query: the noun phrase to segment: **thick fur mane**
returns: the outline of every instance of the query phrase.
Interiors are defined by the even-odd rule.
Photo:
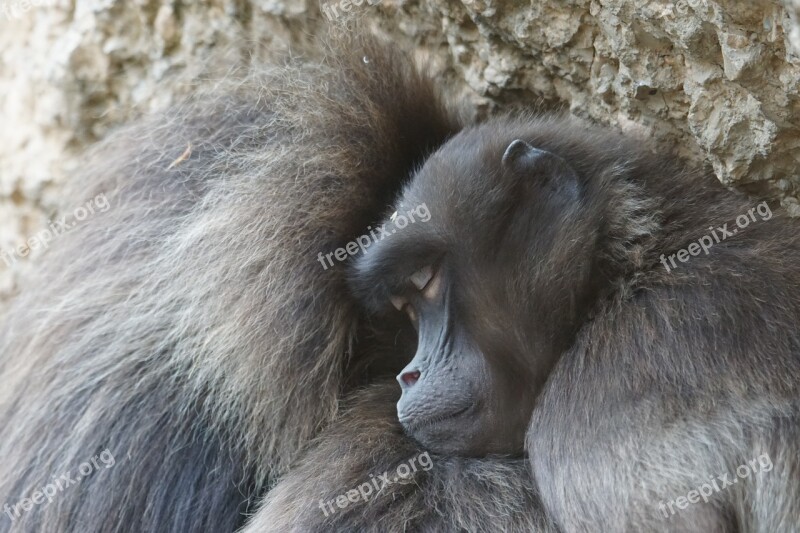
[[[38,530],[78,529],[93,516],[108,516],[108,531],[127,523],[148,531],[232,531],[253,498],[289,465],[303,445],[336,415],[338,400],[348,386],[342,375],[353,359],[373,357],[369,350],[356,347],[358,316],[345,291],[342,265],[324,271],[316,256],[347,243],[382,214],[412,167],[455,129],[430,85],[397,54],[369,40],[340,36],[323,62],[291,61],[231,79],[164,114],[120,130],[99,146],[75,180],[79,187],[64,205],[104,193],[112,206],[58,240],[25,285],[0,328],[0,422],[4,428],[0,446],[0,501],[16,502],[106,448],[118,458],[114,470],[94,473],[77,490],[19,518],[16,525]]]

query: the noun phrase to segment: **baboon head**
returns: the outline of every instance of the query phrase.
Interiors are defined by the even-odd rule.
[[[596,291],[590,276],[597,232],[590,225],[590,215],[584,210],[585,182],[564,155],[538,146],[521,132],[503,131],[490,123],[461,132],[432,155],[405,188],[398,203],[395,218],[424,204],[431,214],[427,222],[414,222],[397,229],[390,218],[386,223],[394,232],[370,246],[357,262],[352,287],[369,308],[397,310],[406,314],[419,334],[416,355],[397,377],[403,393],[397,407],[400,421],[409,434],[434,451],[476,456],[492,453],[522,454],[525,432],[537,394],[558,356],[569,346],[580,321],[583,304]]]

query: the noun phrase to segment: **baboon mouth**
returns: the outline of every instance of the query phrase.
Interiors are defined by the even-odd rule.
[[[475,407],[474,403],[446,414],[421,418],[412,416],[399,419],[400,423],[409,431],[417,431],[423,428],[438,424],[442,422],[456,418],[465,415]]]

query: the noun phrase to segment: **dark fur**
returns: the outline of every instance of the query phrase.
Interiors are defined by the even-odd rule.
[[[448,329],[432,334],[457,344],[459,322],[488,365],[481,385],[471,392],[476,410],[461,418],[441,420],[454,389],[435,386],[442,379],[468,384],[475,366],[464,367],[465,352],[421,353],[420,379],[403,394],[425,389],[434,421],[408,430],[430,448],[476,454],[475,440],[499,431],[480,417],[482,406],[499,404],[502,424],[528,428],[528,417],[512,414],[521,409],[533,410],[525,446],[545,507],[562,531],[651,531],[788,532],[800,530],[800,268],[800,223],[777,215],[755,222],[668,273],[660,263],[660,255],[674,253],[715,228],[746,214],[756,203],[665,155],[653,155],[649,146],[565,117],[499,118],[461,132],[434,154],[401,194],[399,205],[427,204],[432,221],[379,244],[360,260],[355,285],[370,308],[388,307],[389,296],[402,295],[416,305],[421,338],[430,304],[403,286],[402,278],[425,264],[436,263],[447,287]],[[711,503],[698,503],[665,518],[658,505],[688,494],[713,476],[728,474],[767,452],[774,466],[714,495]],[[554,156],[542,162],[509,167],[500,161],[517,138]],[[522,437],[491,444],[512,453],[523,451]],[[438,357],[447,359],[444,378],[428,360]]]

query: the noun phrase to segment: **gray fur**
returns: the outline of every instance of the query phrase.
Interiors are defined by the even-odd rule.
[[[117,132],[96,149],[73,182],[81,186],[64,200],[67,207],[103,191],[112,207],[55,241],[3,319],[0,334],[0,458],[0,501],[13,505],[107,447],[118,460],[114,468],[98,472],[15,520],[13,531],[231,531],[243,524],[255,501],[296,458],[305,443],[337,416],[339,397],[388,366],[394,372],[403,365],[397,350],[386,352],[366,323],[363,327],[344,283],[344,268],[322,269],[316,257],[354,238],[381,215],[414,165],[452,131],[455,123],[443,110],[431,86],[410,67],[402,54],[342,33],[323,62],[300,61],[238,73],[191,101]],[[193,150],[187,160],[174,164],[190,142]],[[0,514],[0,532],[13,526],[7,516]]]

